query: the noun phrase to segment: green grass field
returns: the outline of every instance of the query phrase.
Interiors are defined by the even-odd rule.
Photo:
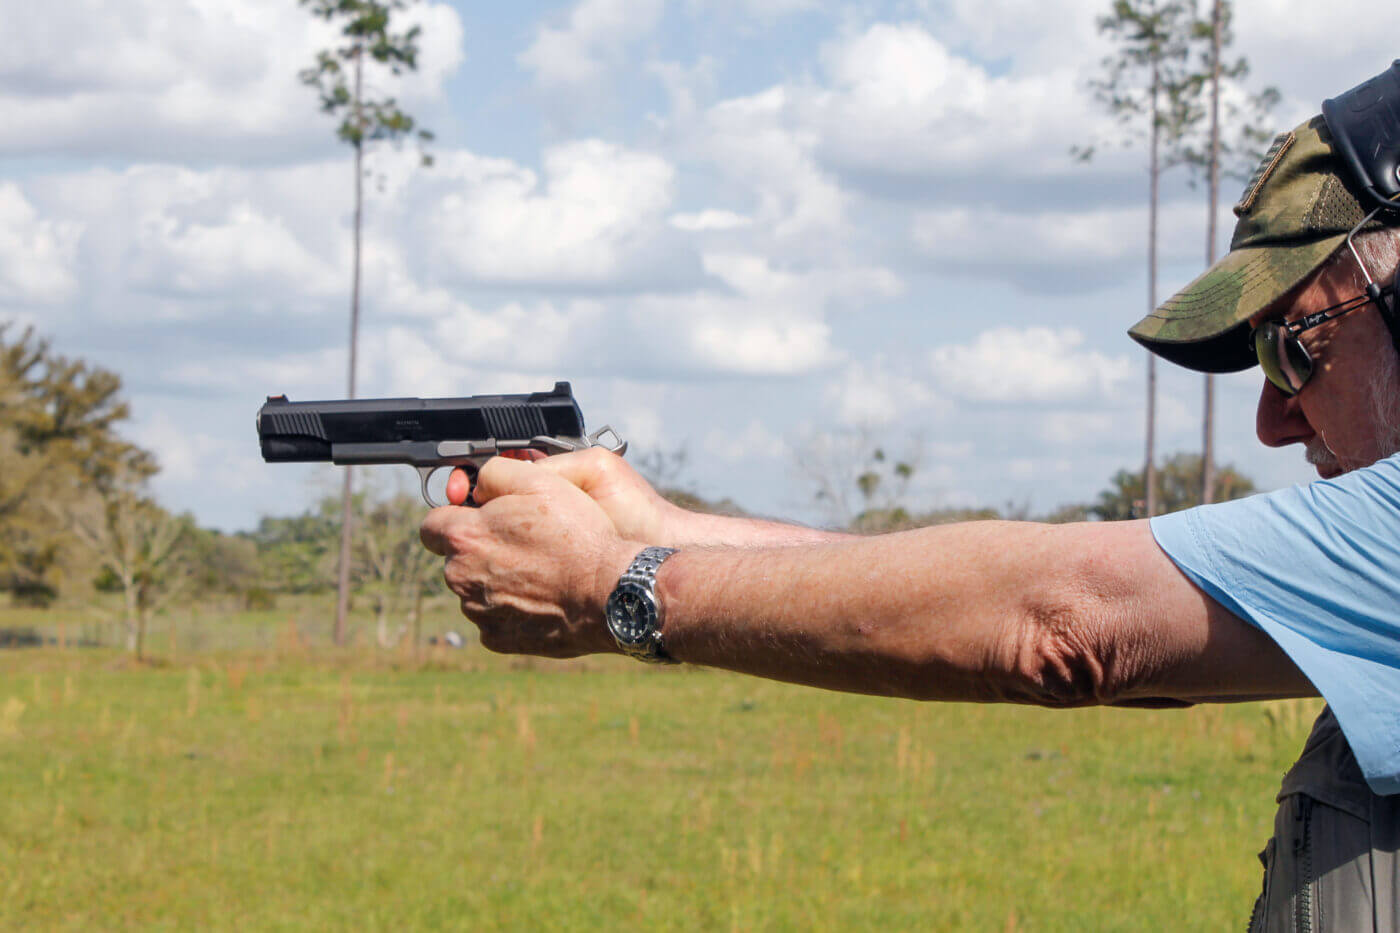
[[[660,929],[1213,930],[1244,926],[1261,879],[1256,854],[1268,834],[1278,780],[1305,737],[1316,703],[1283,703],[1161,712],[938,706],[833,694],[698,670],[652,670],[612,659],[557,664],[513,662],[472,649],[433,655],[361,650],[334,656],[309,652],[296,638],[261,635],[264,649],[183,654],[141,666],[110,650],[41,648],[0,652],[0,929]]]

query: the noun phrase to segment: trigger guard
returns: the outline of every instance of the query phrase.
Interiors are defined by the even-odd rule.
[[[444,469],[450,471],[463,468],[473,486],[475,485],[475,468],[462,465],[439,464],[441,465],[413,467],[419,473],[421,488],[421,497],[430,508],[439,508],[453,504],[449,502],[437,502],[432,498],[429,488],[429,479],[437,472]],[[469,491],[467,498],[462,507],[476,508],[478,505]]]
[[[429,467],[415,467],[416,471],[419,473],[421,486],[421,495],[426,504],[431,508],[438,508],[445,504],[436,502],[432,499],[429,489],[429,480],[438,470],[445,468],[440,466],[431,466]]]

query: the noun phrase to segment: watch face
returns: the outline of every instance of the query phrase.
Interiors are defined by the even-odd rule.
[[[626,644],[639,644],[644,641],[655,626],[656,608],[651,595],[643,588],[634,584],[623,584],[618,587],[608,602],[606,612],[609,629],[617,640]]]

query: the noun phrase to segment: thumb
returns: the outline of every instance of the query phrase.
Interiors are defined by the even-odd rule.
[[[528,493],[559,479],[535,468],[532,462],[497,456],[489,460],[479,471],[473,494],[475,500],[480,506],[503,495]]]
[[[537,462],[539,466],[560,476],[593,498],[604,487],[618,478],[618,465],[621,459],[616,455],[598,448],[591,448],[586,450],[554,455]]]

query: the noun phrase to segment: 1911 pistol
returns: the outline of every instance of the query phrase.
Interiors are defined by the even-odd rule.
[[[582,413],[567,382],[557,382],[551,392],[435,399],[405,398],[290,402],[285,395],[269,396],[256,417],[261,453],[266,462],[331,462],[338,465],[409,464],[419,473],[424,501],[430,506],[438,506],[429,492],[429,478],[442,468],[462,467],[475,482],[475,474],[489,458],[508,450],[534,449],[548,455],[598,447],[623,455],[628,445],[609,425],[587,434]]]

